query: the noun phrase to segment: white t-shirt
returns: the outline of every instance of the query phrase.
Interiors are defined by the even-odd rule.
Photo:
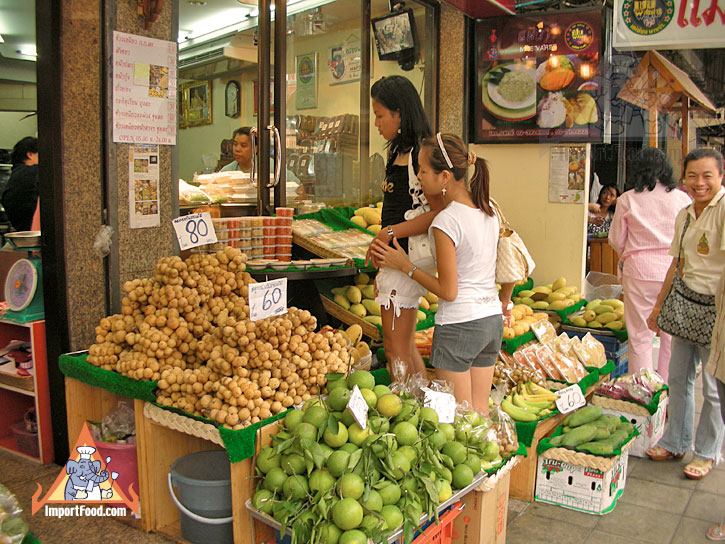
[[[685,207],[677,215],[675,226],[675,233],[669,253],[673,257],[677,257],[679,253],[680,240],[686,219],[689,213],[690,221],[683,240],[682,255],[684,261],[683,274],[682,278],[686,285],[696,292],[709,295],[714,295],[725,266],[725,197],[725,188],[721,187],[719,191],[701,213],[699,218],[695,218],[694,204]]]
[[[457,202],[452,202],[435,217],[428,231],[434,256],[435,244],[433,229],[438,229],[450,237],[455,246],[458,293],[456,299],[451,302],[440,300],[435,320],[436,324],[442,325],[467,322],[502,313],[495,280],[495,272],[499,226],[498,220],[482,211]]]

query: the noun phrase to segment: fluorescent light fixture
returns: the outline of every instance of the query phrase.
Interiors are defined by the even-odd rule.
[[[222,15],[204,20],[200,25],[196,27],[182,40],[180,34],[178,39],[180,52],[191,49],[209,41],[223,38],[254,27],[258,26],[258,9],[246,12],[241,22],[238,14],[241,10],[237,9],[225,11]],[[288,3],[287,16],[331,3],[336,0],[296,0]],[[274,11],[272,11],[272,20],[274,20]]]
[[[17,50],[17,54],[18,53],[25,56],[37,57],[37,53],[36,46],[34,45],[22,45],[20,49]]]
[[[0,35],[0,43],[4,43],[4,40],[1,34]]]

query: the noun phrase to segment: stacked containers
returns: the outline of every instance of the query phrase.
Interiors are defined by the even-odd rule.
[[[277,260],[284,262],[290,262],[292,250],[292,221],[294,209],[285,207],[277,207],[275,220],[276,228],[276,254]]]
[[[276,231],[275,218],[267,216],[268,217],[263,217],[263,254],[265,259],[274,260],[276,257]]]
[[[248,253],[246,254],[252,259],[260,259],[264,257],[264,217],[249,217],[250,223],[251,245]]]

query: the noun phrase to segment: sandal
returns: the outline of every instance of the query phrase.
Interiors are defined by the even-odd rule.
[[[713,461],[708,459],[693,459],[683,470],[683,471],[687,478],[694,480],[700,480],[709,473],[713,465]]]
[[[654,461],[662,461],[670,459],[681,459],[685,454],[676,454],[672,453],[660,446],[656,446],[651,448],[646,451],[647,456]]]
[[[706,535],[709,540],[718,541],[725,541],[724,525],[715,525],[708,528]]]

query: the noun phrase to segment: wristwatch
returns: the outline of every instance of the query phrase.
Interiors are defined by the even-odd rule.
[[[388,235],[390,240],[391,240],[394,238],[394,234],[392,226],[388,226],[386,231]]]
[[[414,273],[418,268],[416,265],[412,265],[414,266],[407,272],[407,275],[411,278],[412,278]]]

